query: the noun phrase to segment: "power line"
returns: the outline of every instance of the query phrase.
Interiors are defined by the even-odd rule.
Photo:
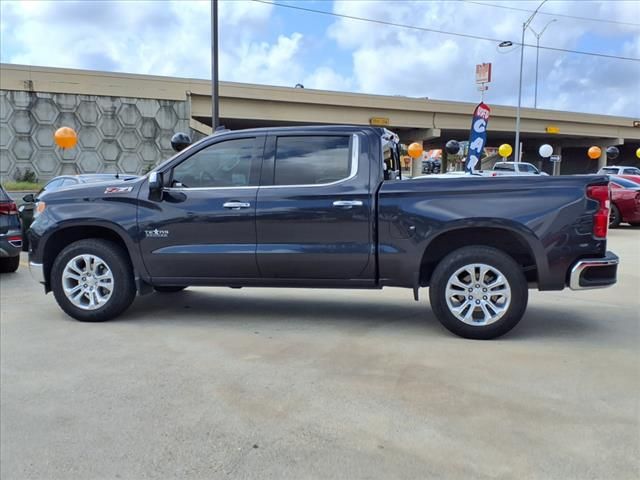
[[[538,15],[544,15],[567,18],[585,21],[590,21],[602,23],[607,23],[623,25],[635,27],[640,27],[640,24],[628,22],[625,22],[607,19],[600,19],[589,17],[583,17],[565,14],[538,11]],[[532,10],[508,6],[469,0],[459,0],[463,3],[466,3],[478,5],[524,12],[531,13],[534,11]]]
[[[267,0],[252,0],[255,2],[312,13],[353,20],[378,24],[383,25],[445,35],[461,37],[498,43],[505,40],[469,34],[439,30],[430,28],[396,23],[387,21],[349,15],[302,7],[297,5],[283,4]],[[593,52],[589,52],[545,46],[540,45],[539,48],[535,45],[513,41],[512,45],[538,48],[542,49],[566,53],[572,53],[576,54],[629,61],[640,62],[640,58],[628,57]]]

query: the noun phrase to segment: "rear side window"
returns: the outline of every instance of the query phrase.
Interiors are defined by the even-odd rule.
[[[628,175],[640,175],[640,169],[636,168],[625,168],[623,172],[623,174]]]
[[[277,137],[275,160],[275,170],[274,185],[315,185],[331,183],[347,178],[350,174],[351,166],[349,151],[350,136],[291,136],[291,137]]]
[[[494,170],[499,171],[513,171],[515,170],[513,165],[509,164],[496,164],[494,168]]]

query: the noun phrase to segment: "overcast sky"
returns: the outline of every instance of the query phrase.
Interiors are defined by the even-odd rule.
[[[300,83],[311,88],[465,101],[479,101],[474,81],[475,63],[493,62],[493,80],[485,100],[490,104],[515,105],[517,101],[519,56],[518,48],[497,49],[497,43],[357,21],[280,7],[249,0],[220,0],[220,80],[291,86]],[[0,61],[10,63],[203,78],[210,78],[210,26],[209,1],[54,1],[20,2],[16,0],[0,0]],[[538,107],[545,108],[640,117],[640,62],[540,50]],[[535,9],[539,1],[502,2],[498,0],[467,1],[276,1],[280,3],[444,31],[473,34],[494,39],[520,41],[522,23],[530,14],[516,9]],[[640,59],[640,1],[550,1],[545,4],[531,26],[538,32],[554,17],[541,39],[541,45],[594,52]],[[536,48],[525,48],[522,106],[533,106]],[[534,33],[527,31],[526,43],[535,44]],[[599,21],[579,20],[565,15],[595,18]]]

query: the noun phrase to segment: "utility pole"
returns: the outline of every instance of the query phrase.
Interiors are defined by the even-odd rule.
[[[529,29],[533,32],[536,37],[536,56],[535,79],[535,83],[534,104],[534,108],[537,108],[538,86],[538,79],[539,57],[540,39],[544,33],[551,23],[552,23],[558,20],[552,18],[538,34],[530,25]]]
[[[211,79],[212,95],[211,99],[212,107],[212,134],[219,125],[219,87],[218,74],[218,0],[211,0]]]
[[[520,131],[521,107],[522,88],[523,68],[523,61],[525,37],[525,32],[539,10],[547,0],[543,0],[529,18],[523,23],[522,28],[521,48],[520,65],[519,79],[518,102],[516,116],[515,149],[515,156],[514,158],[516,162],[520,162],[521,158]]]

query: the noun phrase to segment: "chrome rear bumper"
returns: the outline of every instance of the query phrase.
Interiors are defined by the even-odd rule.
[[[611,252],[607,252],[605,257],[582,259],[575,263],[570,272],[569,287],[573,290],[579,290],[608,287],[614,285],[617,280],[617,267],[619,262],[619,258]]]

